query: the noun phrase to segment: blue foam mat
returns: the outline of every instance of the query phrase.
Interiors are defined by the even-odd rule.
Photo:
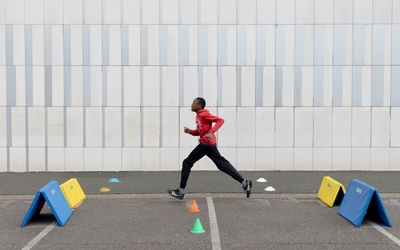
[[[21,228],[22,227],[26,226],[32,219],[35,215],[39,214],[43,207],[45,202],[48,204],[59,225],[64,226],[72,214],[72,210],[69,205],[62,192],[57,181],[52,181],[38,191],[26,215],[21,224]]]

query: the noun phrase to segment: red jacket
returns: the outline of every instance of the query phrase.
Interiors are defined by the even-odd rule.
[[[199,136],[199,142],[206,145],[211,145],[216,143],[216,137],[214,133],[223,125],[224,121],[223,119],[217,116],[210,114],[209,110],[205,109],[202,109],[197,112],[196,119],[196,123],[197,129],[195,130],[190,130],[190,134],[194,136]],[[204,137],[208,132],[212,132],[212,137],[210,141],[207,141]],[[214,122],[215,124],[216,125],[212,126]]]

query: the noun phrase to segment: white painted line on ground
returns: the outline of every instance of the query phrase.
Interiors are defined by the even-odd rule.
[[[212,197],[207,197],[207,202],[209,214],[210,226],[210,230],[212,245],[212,249],[215,250],[221,250],[219,232],[216,215]]]
[[[366,220],[368,224],[369,224],[381,233],[387,237],[399,246],[400,246],[400,240],[385,230],[384,228],[373,222],[368,220]]]
[[[45,236],[57,225],[57,222],[55,221],[49,225],[43,230],[34,238],[25,246],[21,249],[24,250],[30,250],[32,248]]]

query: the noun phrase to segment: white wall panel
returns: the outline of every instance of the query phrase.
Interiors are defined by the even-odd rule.
[[[82,25],[71,25],[71,65],[82,65],[83,63],[83,50]]]
[[[199,7],[200,15],[200,24],[217,24],[218,19],[218,1],[212,0],[201,0],[199,1],[200,5],[200,9]]]
[[[24,107],[15,107],[11,108],[11,126],[12,126],[11,130],[12,146],[17,147],[21,147],[26,146],[26,132],[25,134],[26,128],[26,122],[25,118],[26,116]]]
[[[313,150],[313,170],[316,171],[331,171],[332,169],[332,148],[320,148],[314,147]]]
[[[53,66],[52,69],[52,80],[51,84],[52,96],[51,95],[52,106],[64,106],[64,70],[63,66]]]
[[[272,107],[256,107],[255,114],[255,123],[256,147],[273,147],[274,145],[275,120],[275,109]]]
[[[393,0],[393,7],[392,12],[395,13],[399,13],[400,9],[400,1],[398,0]],[[400,23],[400,15],[393,15],[393,19],[392,21],[397,24]]]
[[[392,21],[392,15],[393,15],[392,11],[393,1],[383,0],[377,0],[375,1],[374,2],[374,13],[373,15],[374,19],[374,23],[391,23]]]
[[[27,146],[40,147],[44,147],[45,145],[45,108],[41,107],[31,107],[33,108],[28,108],[28,135],[29,145]]]
[[[91,25],[90,28],[90,64],[93,65],[102,65],[102,26],[98,25]]]
[[[65,149],[62,147],[56,147],[54,148],[50,147],[46,150],[48,150],[48,157],[47,161],[48,167],[48,171],[65,171]]]
[[[197,66],[198,64],[198,58],[199,42],[198,33],[199,33],[198,29],[198,25],[190,25],[189,28],[189,36],[188,40],[189,44],[189,56],[188,54],[189,60],[189,65]]]
[[[276,1],[274,0],[265,0],[263,1],[258,1],[257,4],[257,9],[258,13],[257,14],[258,20],[258,24],[274,24],[275,26],[276,20],[276,5],[275,7]]]
[[[16,73],[16,105],[21,107],[26,105],[26,92],[25,85],[26,87],[25,78],[25,67],[23,66],[17,66],[15,67]]]
[[[0,24],[5,24],[6,20],[6,0],[0,0]]]
[[[84,164],[84,171],[102,171],[103,161],[103,148],[100,147],[94,148],[85,147],[83,150],[84,154],[83,158]]]
[[[162,104],[164,107],[177,106],[179,105],[179,67],[174,66],[171,66],[167,67],[163,67],[160,69],[162,72]]]
[[[44,23],[47,24],[63,24],[64,21],[63,0],[44,0]]]
[[[332,143],[333,147],[351,147],[352,142],[351,137],[352,139],[352,109],[349,107],[333,107],[332,114],[333,112],[332,123],[332,130],[333,134],[332,139]]]
[[[0,89],[6,90],[6,67],[2,66],[0,66]],[[7,103],[7,92],[5,91],[0,91],[0,105],[1,107],[5,107]]]
[[[314,110],[314,146],[317,147],[332,147],[332,108],[319,107],[315,107]]]
[[[390,148],[390,171],[400,171],[400,148]]]
[[[198,1],[200,0],[185,0],[187,1],[182,1],[180,2],[181,12],[181,24],[198,24],[198,16],[199,10],[198,5],[199,5]]]
[[[159,0],[148,0],[144,1],[141,1],[141,5],[142,11],[141,10],[142,16],[142,23],[145,24],[159,24]]]
[[[343,71],[342,76],[342,106],[346,106],[348,107],[352,105],[352,68],[354,67],[349,66],[345,66],[343,67],[342,68]]]
[[[122,11],[123,11],[124,19],[124,24],[140,24],[141,12],[141,7],[140,9],[141,4],[141,0],[131,0],[129,1],[124,1],[124,7]]]
[[[0,172],[7,172],[7,158],[8,160],[7,152],[7,148],[5,147],[0,147]]]
[[[235,107],[222,107],[218,108],[218,114],[213,114],[223,118],[225,122],[222,127],[218,130],[217,137],[217,142],[220,147],[236,147],[237,143],[237,134],[238,130],[237,125],[238,127],[237,121],[238,123],[237,116],[237,112]]]
[[[139,148],[128,148],[126,147],[121,149],[122,151],[122,171],[140,171],[141,169],[141,149]]]
[[[181,26],[175,25],[168,25],[167,28],[167,49],[165,53],[167,54],[167,65],[179,65],[179,50],[180,46],[179,41],[179,27]]]
[[[142,148],[141,151],[141,170],[144,171],[159,171],[160,169],[160,149],[158,148]]]
[[[256,24],[256,19],[257,15],[255,15],[256,12],[257,0],[239,0],[238,3],[238,24]]]
[[[0,148],[3,147],[7,146],[7,111],[5,107],[0,107]],[[0,151],[1,153],[1,148]]]
[[[389,171],[390,169],[390,148],[386,147],[387,148],[371,148],[371,171]]]
[[[91,106],[102,106],[103,102],[103,97],[102,74],[102,70],[101,66],[94,66],[90,67],[90,102]]]
[[[304,108],[304,106],[312,107],[313,105],[314,97],[313,95],[314,91],[314,87],[313,89],[314,84],[313,75],[314,75],[313,71],[313,67],[306,66],[301,68],[302,72],[301,87],[301,104]]]
[[[0,36],[0,51],[6,51],[6,40],[5,36]],[[1,53],[0,56],[0,65],[6,65],[6,53]],[[5,25],[0,25],[0,34],[5,34]],[[1,72],[5,70],[4,66],[3,68],[2,66],[0,69],[0,77],[2,77]],[[3,83],[3,85],[5,81],[0,81],[0,84]],[[1,18],[1,9],[0,11],[0,20]],[[2,78],[0,78],[0,79],[4,79]],[[0,86],[1,88],[2,86],[0,85]],[[1,97],[0,99],[1,101]]]
[[[77,107],[69,107],[71,108],[67,108],[66,124],[67,128],[66,127],[67,145],[69,147],[82,147],[83,145],[83,108]]]
[[[301,148],[297,147],[295,148],[294,149],[294,170],[297,171],[305,170],[308,171],[313,170],[313,148]]]
[[[117,66],[109,66],[111,67],[107,67],[107,105],[115,107],[119,106],[120,107],[122,103],[121,100],[122,95],[121,92],[121,67]]]
[[[267,39],[265,46],[266,46],[266,65],[274,66],[275,65],[276,57],[275,53],[276,39],[276,26],[274,25],[267,25],[265,30]]]
[[[400,147],[400,108],[398,107],[391,107],[391,111],[390,118],[391,116],[390,127],[390,146],[393,147]]]
[[[247,146],[246,148],[238,147],[237,150],[237,163],[236,167],[238,170],[245,171],[255,171],[256,158],[255,149],[254,147],[248,148]]]
[[[179,24],[179,0],[161,0],[160,3],[160,19],[161,17],[160,23],[163,24]]]
[[[295,3],[297,2],[290,0],[279,0],[281,1],[276,1],[276,16],[277,24],[294,24],[295,20]]]
[[[103,117],[103,112],[101,107],[87,107],[86,109],[85,107],[86,113],[86,124],[85,129],[86,147],[102,147],[103,137],[102,131],[103,131],[102,123]]]
[[[101,24],[102,22],[102,1],[94,0],[85,0],[83,3],[86,5],[83,7],[85,11],[84,16],[85,14],[85,24]]]
[[[150,66],[148,67],[143,67],[143,97],[142,95],[143,101],[143,106],[158,106],[160,103],[160,81],[159,72],[160,68],[158,67],[154,67]]]
[[[22,147],[10,147],[9,151],[10,151],[9,156],[10,168],[10,172],[26,172],[26,148]]]
[[[275,102],[275,67],[269,67],[269,66],[263,68],[263,106],[274,106]]]
[[[219,150],[222,156],[226,159],[238,170],[241,170],[236,166],[238,165],[237,158],[238,151],[236,147],[234,148],[228,147],[230,148],[223,148],[219,147]],[[214,165],[215,166],[214,169],[217,167]]]
[[[32,0],[28,1],[25,1],[25,7],[24,5],[25,11],[25,24],[43,24],[44,22],[44,1],[42,0]]]
[[[372,78],[371,71],[371,66],[363,66],[362,69],[362,103],[361,105],[365,107],[367,106],[371,106],[371,76]]]
[[[335,10],[334,17],[335,23],[340,24],[351,24],[353,21],[353,1],[341,0],[335,0],[335,7],[334,12]]]
[[[32,61],[33,65],[38,65],[43,66],[44,64],[44,26],[40,25],[32,25]]]
[[[334,51],[333,50],[333,25],[325,25],[324,28],[324,56],[323,61],[324,59],[324,65],[332,65],[333,55]],[[318,2],[322,2],[324,1],[320,1]]]
[[[314,0],[303,0],[301,1],[297,1],[296,4],[297,5],[296,7],[297,11],[295,15],[296,15],[297,20],[296,21],[297,24],[314,24],[315,18],[315,5]]]
[[[350,170],[352,167],[352,149],[350,148],[333,148],[332,151],[332,170],[335,171],[341,171]]]
[[[328,66],[325,66],[324,69],[324,77],[323,96],[323,106],[326,107],[331,107],[332,105],[332,97],[333,93],[332,92],[333,86],[332,77],[333,79],[332,72],[332,67]]]
[[[237,27],[233,25],[227,25],[226,28],[227,35],[226,40],[226,61],[227,65],[234,66],[236,65],[237,59]]]
[[[295,107],[294,135],[294,139],[295,147],[312,147],[313,145],[314,122],[314,109],[311,107]],[[295,153],[296,155],[296,150]]]
[[[352,168],[351,170],[367,171],[371,170],[371,148],[357,148],[353,147],[352,150]]]
[[[160,171],[169,171],[174,170],[172,171],[177,171],[181,170],[181,163],[179,160],[179,148],[175,147],[177,148],[160,148]]]
[[[121,152],[121,148],[103,148],[103,171],[121,171],[122,167],[122,161]]]
[[[236,90],[237,92],[236,85],[237,81],[236,76],[236,67],[233,67],[230,66],[226,67],[222,67],[222,102],[223,106],[236,106]]]
[[[121,26],[119,25],[110,25],[109,28],[109,50],[110,60],[109,64],[112,65],[121,65]]]
[[[25,8],[24,4],[25,0],[5,0],[5,6],[6,24],[23,24],[25,20],[24,14]]]
[[[294,148],[280,148],[276,147],[275,150],[275,169],[273,170],[294,170]]]
[[[194,97],[195,99],[198,95],[198,69],[199,68],[190,66],[188,67],[183,67],[183,71],[184,90],[183,88],[184,94],[184,105],[189,107],[193,103]]]
[[[370,24],[372,23],[373,9],[373,1],[371,0],[354,0],[354,23],[357,24]]]
[[[48,107],[47,110],[47,146],[52,147],[63,147],[64,145],[64,108],[62,107]]]
[[[83,67],[81,66],[72,66],[71,69],[71,106],[83,106]]]
[[[370,114],[371,109],[370,108],[362,107],[353,107],[352,110],[352,146],[355,147],[368,147],[370,146],[370,142],[371,120],[371,112]]]
[[[206,156],[199,160],[198,163],[198,170],[203,171],[208,171],[217,170],[217,168],[216,166],[211,159]],[[182,164],[183,163],[179,164],[182,165]],[[179,168],[178,170],[180,170]]]
[[[124,125],[123,123],[124,129],[124,146],[127,147],[138,147],[140,146],[141,138],[141,112],[139,107],[125,107],[124,110]]]
[[[106,107],[104,110],[104,121],[105,119],[104,126],[104,142],[106,147],[121,147],[121,114],[121,108],[117,107]]]
[[[140,65],[141,52],[140,47],[140,38],[141,40],[140,31],[140,26],[138,25],[130,25],[129,28],[129,65]]]
[[[253,66],[243,66],[242,68],[241,77],[242,75],[241,84],[241,106],[254,107],[255,105],[256,86],[255,85],[255,67]]]
[[[13,61],[14,65],[24,65],[25,63],[25,26],[23,25],[13,25],[13,53],[14,51],[13,57]]]
[[[218,53],[217,49],[218,45],[218,33],[217,35],[218,29],[216,25],[209,25],[208,28],[208,43],[207,48],[208,56],[207,54],[208,61],[208,65],[214,66],[212,65],[217,65]]]
[[[294,67],[292,66],[284,66],[282,70],[282,106],[290,107],[294,106]]]
[[[51,28],[51,47],[52,45],[51,54],[52,57],[51,60],[52,65],[63,65],[64,63],[64,35],[64,27],[61,25],[52,25]]]
[[[69,1],[64,1],[64,9],[63,7],[64,15],[64,23],[67,24],[82,24],[83,3],[85,1],[79,0],[67,0]]]
[[[183,130],[184,129],[179,126],[179,109],[176,107],[165,107],[161,109],[162,115],[162,126],[161,130],[162,140],[162,146],[165,147],[178,147],[179,145],[179,136],[184,134]]]
[[[275,151],[274,153],[274,148],[263,148],[259,147],[257,148],[256,149],[256,170],[259,171],[271,171],[275,169],[274,165],[275,163],[274,157]]]
[[[371,118],[372,122],[371,129],[371,146],[374,147],[389,147],[390,141],[390,109],[387,107],[372,107],[371,110],[372,110],[372,114]]]
[[[220,0],[219,3],[219,24],[236,24],[237,19],[236,15],[237,11],[237,8],[236,1],[224,0]]]
[[[256,119],[255,108],[253,107],[238,107],[237,110],[237,146],[240,147],[249,147],[254,148],[256,144],[256,126],[254,122],[249,123],[244,121],[255,121]],[[255,152],[252,153],[255,154]]]
[[[333,23],[334,15],[334,0],[323,0],[321,1],[316,1],[316,11],[315,9],[316,18],[315,24],[331,24]]]
[[[65,171],[83,171],[84,169],[83,162],[83,148],[79,147],[66,147],[65,150]]]
[[[276,107],[275,110],[275,147],[291,147],[293,146],[294,136],[294,109],[289,107],[284,107],[280,108]]]
[[[28,151],[29,153],[29,171],[44,171],[46,170],[45,157],[45,148],[43,147],[30,147]]]
[[[160,142],[159,138],[160,126],[160,109],[157,107],[144,107],[143,110],[143,122],[142,120],[143,128],[143,147],[158,147]]]
[[[140,74],[140,67],[134,66],[127,66],[129,67],[124,67],[124,93],[123,91],[124,99],[124,106],[140,106],[141,97],[140,80],[141,79]]]
[[[103,0],[104,8],[103,13],[104,11],[104,24],[120,24],[121,22],[121,1],[109,0]]]
[[[218,81],[217,76],[217,67],[215,66],[206,66],[208,67],[203,67],[203,76],[202,74],[203,82],[203,93],[202,95],[205,99],[207,103],[207,106],[217,106],[217,102],[218,98],[217,96],[218,92],[217,81]]]

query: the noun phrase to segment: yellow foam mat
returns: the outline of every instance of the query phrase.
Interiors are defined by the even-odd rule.
[[[60,187],[68,203],[71,208],[75,208],[82,203],[82,202],[86,197],[86,196],[83,191],[76,178],[71,178],[71,179],[60,185]]]
[[[341,200],[346,192],[346,191],[343,185],[329,176],[325,176],[322,180],[318,193],[318,198],[321,200],[330,207],[332,207],[337,199],[341,201]]]

